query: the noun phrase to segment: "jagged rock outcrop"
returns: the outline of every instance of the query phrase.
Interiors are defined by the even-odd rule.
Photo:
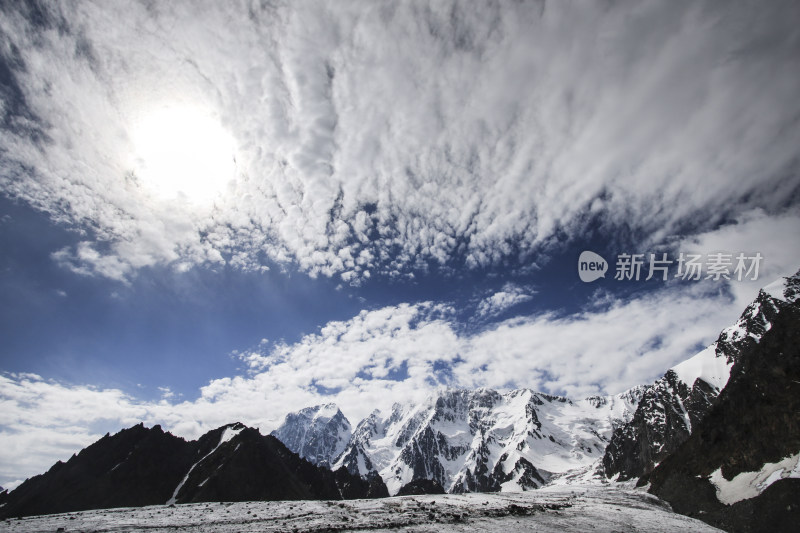
[[[396,496],[418,495],[435,494],[445,494],[444,488],[435,481],[427,479],[417,479],[401,487]]]
[[[158,425],[150,429],[140,425],[104,437],[75,455],[67,463],[58,462],[47,473],[31,478],[6,495],[0,517],[11,517],[117,507],[131,507],[157,504],[221,501],[366,498],[387,495],[386,486],[378,479],[363,479],[342,468],[335,472],[307,461],[291,451],[275,437],[261,435],[257,430],[235,423],[210,431],[195,441],[186,441],[163,431]]]
[[[800,521],[800,395],[800,306],[797,301],[800,285],[797,275],[788,279],[784,291],[784,300],[758,343],[750,343],[738,352],[729,383],[713,403],[711,410],[689,438],[649,474],[650,491],[669,502],[675,510],[726,530],[737,532],[761,532],[794,531]]]
[[[602,461],[604,472],[607,477],[622,480],[634,479],[648,474],[658,463],[677,449],[708,414],[715,400],[725,386],[741,354],[757,344],[786,303],[768,292],[761,291],[755,301],[746,308],[736,324],[722,331],[716,342],[693,358],[667,371],[663,377],[646,388],[631,420],[614,431]]]

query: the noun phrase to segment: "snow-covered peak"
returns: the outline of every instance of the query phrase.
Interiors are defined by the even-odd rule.
[[[529,389],[519,389],[502,392],[483,388],[479,389],[442,389],[417,404],[395,404],[387,417],[376,411],[359,423],[347,448],[333,467],[343,466],[362,475],[379,472],[391,494],[414,479],[434,479],[450,492],[509,490],[520,490],[541,486],[551,475],[592,463],[599,459],[614,427],[624,422],[630,417],[641,394],[632,392],[574,402],[566,398],[539,393]]]
[[[786,286],[785,278],[781,278],[760,289],[771,297],[780,300],[786,301],[786,298],[784,294]]]
[[[289,449],[316,464],[329,464],[342,453],[351,437],[352,429],[350,423],[335,403],[327,404],[305,408],[297,412],[287,414],[282,425],[271,434],[283,442]]]
[[[795,275],[780,278],[762,288],[761,291],[773,298],[779,300],[789,303],[795,303],[800,296],[800,270]]]

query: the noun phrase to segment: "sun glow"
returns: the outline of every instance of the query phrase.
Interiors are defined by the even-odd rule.
[[[215,119],[199,110],[189,107],[174,107],[163,109],[145,116],[135,124],[132,136],[135,149],[134,162],[135,173],[145,189],[160,200],[180,200],[196,205],[209,205],[225,188],[234,175],[235,170],[233,138]]]

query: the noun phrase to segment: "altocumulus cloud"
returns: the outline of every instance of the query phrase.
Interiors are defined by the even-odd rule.
[[[536,291],[526,288],[517,286],[511,283],[506,283],[501,290],[481,300],[477,306],[476,313],[479,317],[490,317],[498,315],[510,308],[520,304],[531,300]]]
[[[21,199],[86,235],[81,245],[55,252],[54,259],[79,273],[127,280],[143,267],[165,264],[179,268],[226,263],[243,270],[292,263],[311,275],[339,276],[354,285],[371,276],[404,276],[431,265],[493,266],[510,258],[526,261],[573,237],[599,218],[610,227],[630,226],[639,243],[660,242],[678,232],[709,232],[722,222],[759,208],[769,216],[782,212],[798,189],[797,148],[800,143],[800,43],[793,34],[800,16],[797,2],[626,2],[610,5],[561,2],[298,2],[241,2],[23,3],[0,11],[0,53],[8,70],[0,107],[5,127],[0,130],[0,187],[6,195]],[[235,141],[236,178],[205,208],[161,201],[143,186],[132,161],[134,124],[151,108],[182,104],[202,107]]]

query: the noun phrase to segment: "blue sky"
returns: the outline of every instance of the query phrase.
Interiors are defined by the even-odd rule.
[[[756,295],[759,287],[800,268],[800,158],[800,80],[797,3],[643,2],[614,4],[420,2],[128,3],[80,1],[69,5],[30,3],[0,6],[0,462],[0,485],[13,486],[105,434],[144,420],[188,438],[237,419],[269,432],[287,412],[320,402],[337,401],[353,424],[375,408],[420,399],[439,387],[525,387],[574,397],[616,393],[652,380],[714,339]],[[615,281],[616,259],[623,253],[663,254],[675,262],[681,253],[762,255],[758,279],[678,280],[674,263],[667,279]],[[589,249],[610,263],[606,277],[584,284],[577,275],[578,256]]]

